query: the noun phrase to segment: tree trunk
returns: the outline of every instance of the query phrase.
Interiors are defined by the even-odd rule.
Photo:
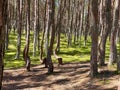
[[[6,18],[5,31],[6,29],[5,40],[5,50],[8,50],[9,38],[9,17],[7,14]],[[9,14],[9,7],[8,5],[7,7],[7,11],[6,9],[7,13],[8,14]],[[9,3],[7,4],[9,5]]]
[[[56,44],[55,53],[56,53],[60,51],[60,36],[61,36],[61,29],[62,29],[62,18],[63,18],[63,10],[64,10],[64,8],[62,8],[63,1],[62,0],[60,1],[60,7],[59,7],[59,11],[58,12],[60,12],[58,13],[59,15],[58,15],[58,28],[56,33],[57,33],[57,45]],[[59,13],[60,13],[60,14]]]
[[[49,19],[51,23],[52,28],[50,42],[50,46],[48,48],[47,54],[48,68],[48,73],[52,73],[54,68],[53,65],[51,56],[53,52],[53,47],[55,35],[55,0],[52,0],[50,1],[51,7],[47,10],[51,9],[52,12],[48,14],[50,14]],[[48,7],[49,7],[49,6],[48,5]],[[51,18],[51,19],[50,20],[50,18]]]
[[[45,28],[45,46],[44,44],[45,48],[45,53],[47,57],[48,51],[49,42],[49,38],[50,26],[50,1],[48,0],[46,0],[46,18],[45,25],[46,23]]]
[[[30,71],[30,67],[31,61],[29,55],[28,56],[29,51],[30,37],[30,0],[27,0],[27,33],[26,40],[26,44],[23,51],[23,57],[25,61],[26,65],[26,70],[29,71]]]
[[[107,7],[105,8],[105,18],[106,20],[105,21],[106,21],[106,28],[104,28],[104,30],[102,31],[101,41],[100,41],[100,45],[99,45],[99,57],[98,57],[98,61],[99,61],[100,66],[102,66],[105,65],[105,49],[106,49],[106,41],[107,41],[107,38],[110,32],[111,32],[111,27],[112,26],[111,23],[112,23],[112,20],[111,20],[111,10],[113,9],[111,8],[111,0],[107,0],[105,1],[105,6]],[[103,21],[102,24],[105,22]],[[101,17],[103,17],[102,15]],[[101,8],[102,8],[102,7]],[[102,9],[101,10],[102,10]],[[102,12],[102,11],[101,11]],[[104,12],[103,13],[104,13]],[[103,14],[102,14],[103,15]],[[103,18],[104,19],[104,18]]]
[[[1,0],[0,5],[0,90],[1,90],[2,86],[3,73],[4,65],[3,61],[4,55],[4,46],[5,42],[4,44],[5,40],[5,27],[4,26],[6,22],[4,21],[6,21],[5,17],[6,19],[5,15],[6,17],[7,4],[7,0]]]
[[[37,22],[37,3],[40,3],[36,1],[38,0],[34,0],[34,34],[33,47],[33,56],[36,56],[36,49],[37,37],[37,26],[36,28]]]
[[[109,61],[109,65],[110,65],[117,61],[117,53],[116,42],[116,38],[118,27],[119,18],[118,20],[119,16],[119,3],[120,1],[119,0],[115,0],[114,7],[113,21],[112,29],[111,33],[110,46],[110,52]]]
[[[117,71],[120,71],[120,52],[119,50],[118,55],[119,55],[117,61]],[[119,49],[120,47],[120,27],[118,27],[117,36],[118,37],[117,41],[119,44]],[[120,10],[120,0],[119,2],[119,6],[118,6]],[[120,12],[119,11],[119,13],[120,13]],[[120,14],[119,15],[120,17]],[[119,17],[119,19],[120,19],[120,18]]]
[[[86,18],[86,24],[84,34],[84,46],[86,46],[87,39],[89,31],[89,12],[90,14],[89,10],[90,6],[90,1],[88,1],[88,6],[87,10],[88,8]]]
[[[92,44],[91,51],[90,66],[90,75],[91,77],[95,77],[97,75],[98,71],[97,59],[98,47],[98,0],[91,0],[90,10],[91,14],[90,12],[90,18],[91,30],[91,34]]]
[[[18,4],[18,19],[19,17],[17,27],[18,27],[17,30],[18,28],[17,33],[18,33],[17,36],[17,52],[15,58],[15,59],[19,59],[20,58],[21,44],[21,37],[22,23],[22,0],[18,0],[17,2],[18,2],[17,6]]]

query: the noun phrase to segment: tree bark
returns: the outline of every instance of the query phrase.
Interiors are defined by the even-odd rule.
[[[102,32],[101,40],[99,45],[99,56],[98,56],[98,61],[99,61],[100,66],[102,66],[105,65],[105,49],[106,49],[106,41],[107,41],[107,37],[108,37],[108,35],[110,34],[111,31],[111,27],[112,26],[111,23],[112,23],[112,20],[111,20],[111,11],[112,11],[112,7],[111,7],[111,0],[107,0],[105,1],[105,5],[106,7],[104,12],[102,11],[101,12],[103,12],[101,17],[103,20],[104,18],[102,18],[103,17],[103,13],[105,13],[106,28],[104,28],[103,30],[101,30]],[[104,20],[103,21],[102,24],[104,24]],[[101,7],[102,8],[102,7]],[[102,9],[101,9],[102,10]]]
[[[15,59],[19,59],[20,58],[21,44],[21,37],[22,23],[22,0],[18,0],[17,2],[19,3],[17,3],[18,7],[18,21],[17,28],[18,26],[17,30],[18,28],[17,33],[17,52],[15,58]]]
[[[36,56],[36,49],[37,37],[37,3],[40,3],[36,1],[38,0],[34,0],[34,34],[33,47],[33,56]]]
[[[26,70],[29,71],[30,71],[30,66],[31,62],[29,54],[28,56],[29,51],[30,37],[30,0],[27,0],[27,33],[26,40],[26,44],[23,51],[23,59],[25,60],[26,66]]]
[[[118,20],[119,14],[119,3],[120,1],[119,0],[115,0],[114,7],[113,20],[112,29],[111,33],[110,46],[110,52],[109,61],[109,65],[111,65],[117,61],[117,53],[116,42],[116,38],[118,27],[119,18]]]
[[[5,45],[4,47],[5,43],[5,27],[4,26],[6,22],[4,21],[6,21],[5,17],[6,19],[5,15],[6,17],[7,4],[7,0],[1,0],[0,5],[0,90],[2,89],[2,85],[3,73],[4,65],[3,61],[4,55],[4,49]]]
[[[50,16],[51,19],[49,19],[51,23],[52,28],[50,42],[50,46],[48,48],[47,54],[48,68],[48,73],[52,73],[54,69],[51,56],[53,52],[53,47],[55,35],[55,0],[52,0],[50,1],[51,5],[51,9],[50,7],[51,11]]]
[[[98,19],[98,0],[91,0],[90,10],[91,14],[90,12],[90,17],[91,31],[91,36],[92,42],[91,51],[90,66],[90,75],[91,77],[95,77],[97,75],[98,71],[97,59],[98,49],[98,22],[99,24]]]

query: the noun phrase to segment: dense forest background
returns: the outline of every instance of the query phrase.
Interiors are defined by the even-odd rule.
[[[114,70],[117,75],[119,74],[120,66],[120,29],[119,25],[120,15],[120,0],[2,0],[0,6],[0,45],[0,80],[1,84],[0,88],[2,87],[3,69],[11,69],[16,68],[25,67],[27,72],[31,71],[32,65],[39,65],[44,64],[47,69],[47,74],[53,74],[56,69],[56,63],[58,63],[58,68],[73,62],[78,64],[83,62],[89,63],[89,74],[90,78],[97,77],[103,71],[103,76],[107,67],[107,73]],[[100,68],[105,68],[105,70]]]

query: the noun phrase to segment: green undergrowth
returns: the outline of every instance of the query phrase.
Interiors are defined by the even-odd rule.
[[[89,36],[86,44],[86,46],[84,46],[84,39],[82,35],[81,39],[81,43],[80,46],[78,42],[75,43],[77,44],[72,44],[72,46],[70,47],[67,46],[67,37],[64,36],[66,35],[61,35],[61,39],[60,52],[59,51],[58,56],[62,57],[63,58],[63,62],[65,63],[74,62],[85,62],[90,60],[91,45],[91,41]],[[4,63],[5,67],[5,69],[18,68],[24,67],[25,65],[25,63],[22,57],[22,52],[25,45],[25,35],[24,33],[22,34],[21,49],[20,59],[18,60],[16,60],[14,59],[16,54],[16,49],[17,45],[16,47],[17,39],[17,34],[11,33],[10,32],[9,39],[9,45],[8,50],[5,51],[6,54],[5,55]],[[39,52],[37,48],[37,52],[35,53],[37,53],[35,57],[33,57],[32,53],[33,49],[32,51],[33,45],[33,34],[31,34],[30,37],[30,49],[29,53],[31,60],[32,65],[38,65],[40,64],[39,57]],[[108,59],[109,51],[109,43],[107,44],[106,53],[106,59]],[[52,56],[53,62],[56,63],[57,63],[57,60],[53,57],[55,56]],[[54,48],[55,46],[57,44],[54,44]]]

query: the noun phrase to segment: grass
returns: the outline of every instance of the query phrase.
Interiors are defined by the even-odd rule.
[[[81,46],[80,47],[78,43],[74,44],[70,47],[68,49],[67,44],[67,39],[63,34],[61,37],[61,46],[60,51],[58,55],[63,58],[63,61],[64,63],[69,62],[83,62],[88,61],[90,60],[90,56],[91,42],[90,37],[88,37],[88,39],[87,46],[84,46],[84,40],[82,36],[81,42]],[[22,52],[25,45],[25,36],[26,35],[22,34],[21,51],[20,58],[21,59],[17,60],[14,59],[16,54],[16,48],[17,38],[17,34],[11,33],[10,32],[9,39],[9,45],[8,50],[4,53],[6,53],[4,62],[5,64],[5,69],[17,68],[24,67],[25,63],[22,57]],[[32,44],[33,40],[33,36],[31,33],[30,40],[30,51],[29,53],[31,57],[30,56],[31,60],[31,63],[34,65],[38,65],[40,64],[39,60],[39,56],[38,51],[39,53],[38,49],[36,53],[37,53],[36,57],[33,57],[32,54],[33,42]],[[109,42],[106,47],[107,47],[106,50],[106,59],[108,59],[109,51]],[[53,57],[55,56],[52,56],[53,60],[53,62],[57,62],[57,60]]]

